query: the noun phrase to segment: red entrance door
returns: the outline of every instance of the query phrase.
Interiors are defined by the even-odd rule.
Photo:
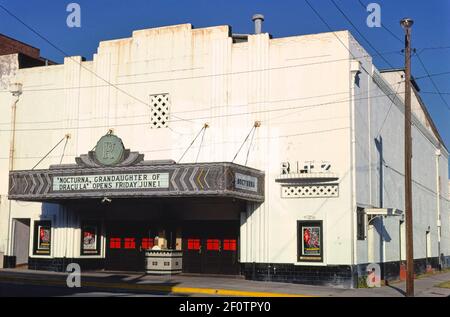
[[[142,225],[133,223],[111,223],[107,225],[107,242],[105,267],[107,270],[130,271],[145,271],[145,265],[144,250],[152,243],[148,236],[148,230],[145,230]]]
[[[185,223],[183,227],[183,271],[191,273],[224,274],[239,274],[238,249],[238,236],[239,226],[238,222],[208,222],[193,222]]]

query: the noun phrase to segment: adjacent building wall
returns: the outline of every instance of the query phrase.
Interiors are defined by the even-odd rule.
[[[0,149],[1,147],[0,161],[0,189],[0,257],[3,253],[7,253],[7,240],[8,232],[12,232],[8,222],[10,211],[9,207],[10,203],[7,198],[8,186],[8,171],[10,167],[10,154],[11,132],[12,127],[11,120],[12,113],[11,108],[16,98],[11,95],[10,90],[10,85],[16,82],[14,77],[20,69],[48,64],[56,64],[40,57],[40,50],[25,43],[16,40],[2,34],[0,34],[0,129]]]
[[[356,197],[358,206],[369,208],[396,208],[404,211],[404,75],[402,71],[380,73],[374,68],[372,78],[365,72],[360,73],[361,83],[359,87],[355,87],[355,92],[372,98],[355,103],[357,158],[356,173],[357,185]],[[437,263],[438,253],[438,209],[443,220],[448,213],[448,189],[445,185],[448,173],[448,153],[424,108],[417,91],[413,87],[412,92],[413,125],[412,129],[413,151],[413,209],[414,231],[414,259],[427,259],[426,231],[430,230],[431,240],[431,255],[433,264]],[[405,244],[404,225],[400,216],[373,220],[374,227],[370,226],[365,240],[357,240],[357,263],[384,262],[396,262],[404,260]],[[450,228],[442,226],[441,252],[448,256],[448,236]],[[370,64],[363,66],[370,69]]]

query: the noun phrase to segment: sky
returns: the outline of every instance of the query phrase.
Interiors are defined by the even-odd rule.
[[[281,37],[330,31],[328,27],[319,19],[303,0],[159,0],[80,0],[76,1],[52,0],[0,0],[0,4],[5,7],[69,55],[81,55],[90,60],[97,49],[98,43],[103,40],[130,37],[133,30],[185,23],[190,23],[195,27],[203,27],[227,24],[231,26],[233,33],[253,33],[253,28],[251,18],[254,13],[262,13],[265,17],[263,31],[271,33],[273,37]],[[381,23],[401,40],[404,33],[399,23],[400,18],[411,17],[415,21],[412,32],[412,44],[424,65],[425,70],[416,55],[412,60],[412,73],[421,89],[421,95],[448,148],[450,147],[450,73],[433,76],[434,85],[426,73],[434,75],[450,71],[450,0],[334,0],[364,37],[357,33],[354,28],[337,9],[330,0],[309,0],[333,30],[350,30],[356,39],[372,54],[377,54],[366,40],[380,53],[392,52],[382,56],[394,67],[403,67],[404,61],[401,51],[404,44],[383,28],[371,28],[367,26],[366,20],[369,13],[361,4],[367,5],[372,2],[379,4],[381,9]],[[18,39],[41,49],[41,56],[62,63],[63,54],[40,38],[0,9],[0,33]],[[71,2],[79,3],[81,10],[81,28],[69,28],[65,22],[69,13],[65,10]],[[378,69],[390,68],[388,64],[378,56],[374,56],[374,62]]]

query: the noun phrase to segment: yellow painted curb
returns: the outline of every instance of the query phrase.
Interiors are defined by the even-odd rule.
[[[108,288],[129,290],[152,291],[179,294],[199,294],[210,295],[229,296],[252,297],[316,297],[311,295],[280,293],[268,292],[246,291],[223,289],[202,288],[171,286],[162,285],[140,284],[114,283],[95,282],[89,281],[82,282],[82,286],[87,287],[108,289]],[[4,281],[19,282],[25,282],[36,285],[66,286],[66,282],[59,280],[49,280],[31,279],[27,278],[23,279],[14,277],[0,276],[0,280]]]

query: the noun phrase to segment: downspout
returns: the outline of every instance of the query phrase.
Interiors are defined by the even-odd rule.
[[[12,171],[14,168],[15,140],[16,124],[16,114],[17,104],[19,100],[22,93],[22,84],[18,83],[14,83],[10,85],[10,91],[14,99],[11,105],[11,124],[10,139],[9,162],[9,171]],[[11,201],[9,201],[8,208],[8,221],[7,244],[7,255],[12,255],[11,233],[12,229],[12,223],[11,219],[12,207]]]
[[[440,162],[439,162],[441,154],[441,150],[439,147],[436,151],[436,189],[437,211],[437,223],[438,245],[438,265],[440,270],[442,268],[441,255],[441,221],[440,200],[441,195],[440,184]]]
[[[355,231],[357,206],[356,199],[356,146],[355,123],[355,83],[354,83],[356,74],[360,71],[360,62],[356,60],[352,60],[350,63],[350,101],[350,129],[351,137],[350,152],[351,184],[351,195],[350,199],[351,203],[351,250],[352,280],[357,274],[357,270],[355,273],[353,269],[356,264],[356,246]],[[355,281],[354,279],[352,285],[357,286],[357,276]]]

